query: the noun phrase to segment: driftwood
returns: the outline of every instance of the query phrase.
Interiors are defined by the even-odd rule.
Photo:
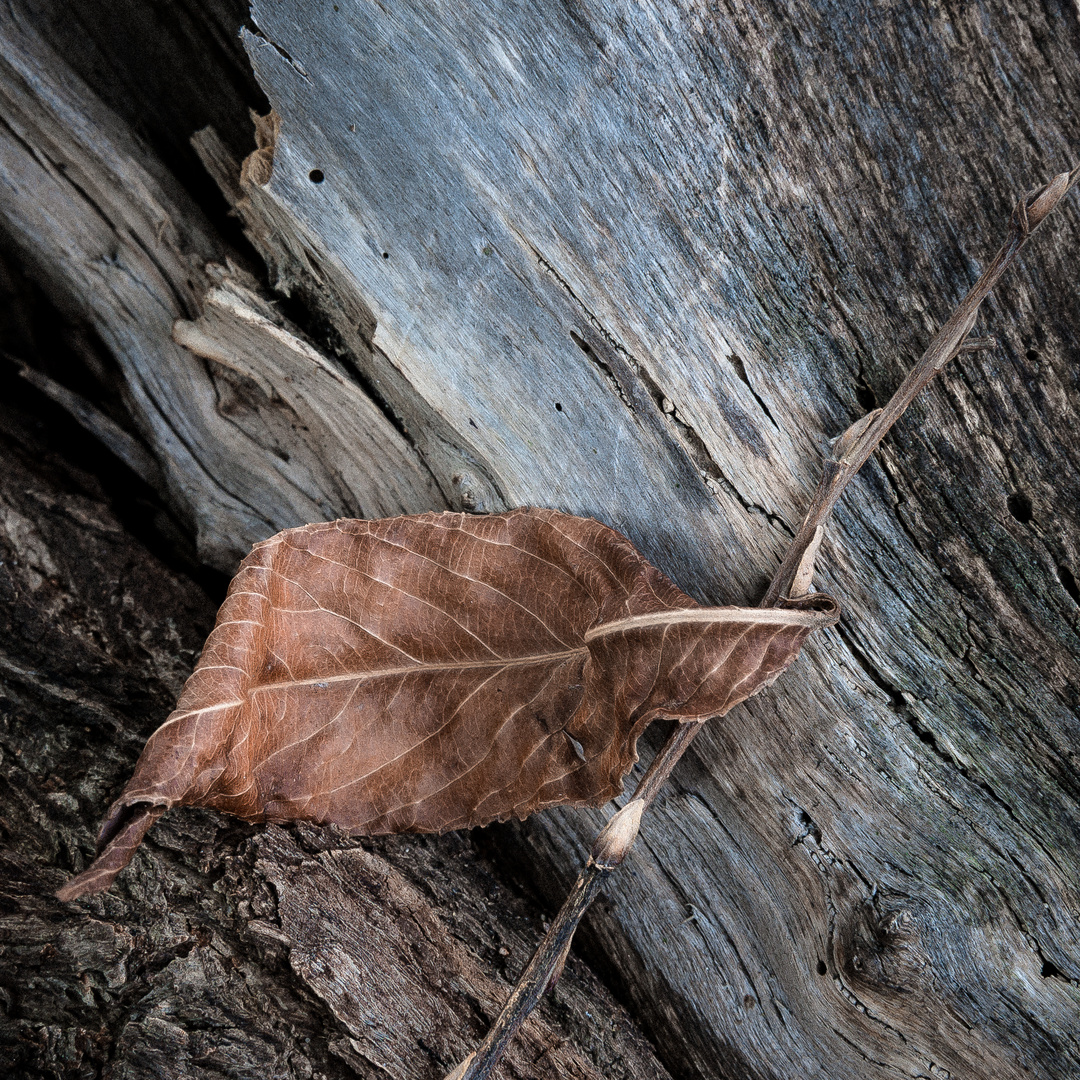
[[[161,164],[16,16],[3,15],[1,209],[5,238],[56,305],[94,329],[116,366],[122,409],[82,408],[82,422],[112,443],[196,537],[202,562],[230,572],[254,540],[308,520],[435,509],[498,510],[527,502],[593,516],[620,529],[683,589],[704,603],[756,603],[798,521],[826,437],[884,399],[999,243],[1014,196],[1071,164],[1080,143],[1080,29],[1071,6],[1015,14],[1003,5],[936,17],[851,3],[841,12],[599,5],[533,14],[494,6],[285,4],[257,4],[244,44],[274,110],[241,174],[238,149],[204,131],[199,152],[229,195],[284,307]],[[644,1026],[673,1073],[707,1076],[1072,1076],[1080,1065],[1080,873],[1077,796],[1080,469],[1070,432],[1077,426],[1076,207],[1065,207],[982,314],[999,348],[962,356],[899,425],[838,510],[818,564],[846,614],[799,659],[799,675],[705,730],[683,762],[581,943]],[[293,1050],[319,1072],[346,1063],[363,1074],[389,1062],[363,1046],[364,1020],[326,978],[360,953],[343,922],[413,909],[409,889],[357,885],[413,866],[413,888],[463,849],[459,838],[396,846],[367,854],[337,837],[259,831],[205,814],[138,859],[122,894],[79,912],[24,899],[86,864],[93,827],[169,702],[183,666],[174,655],[168,678],[100,728],[58,779],[73,801],[37,798],[32,842],[8,840],[26,887],[5,927],[21,946],[4,961],[12,987],[44,956],[52,989],[10,996],[8,1032],[40,1032],[16,1060],[24,1071],[111,1060],[136,1076],[188,1055],[181,1070],[210,1072],[229,1046],[289,1076]],[[604,813],[558,810],[495,831],[499,858],[557,905]],[[218,1011],[262,946],[281,986],[261,1028]],[[407,988],[389,995],[402,1055],[416,1007],[446,1028],[469,1010],[445,989],[412,1006]],[[400,1066],[402,1076],[440,1075],[490,1015],[486,997],[448,1043]],[[287,897],[342,896],[302,928]],[[177,938],[167,904],[198,914],[206,937]],[[148,908],[160,914],[149,952],[125,929]],[[490,971],[491,948],[466,935],[474,971]],[[47,1004],[83,985],[84,1003],[66,1016]],[[37,378],[60,401],[66,384],[55,369]],[[64,943],[97,942],[93,967]],[[184,1008],[154,1012],[182,983]],[[348,945],[320,956],[321,937]]]

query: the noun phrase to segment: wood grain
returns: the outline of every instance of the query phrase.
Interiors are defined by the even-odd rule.
[[[445,505],[430,474],[393,422],[353,383],[346,395],[356,417],[351,425],[338,424],[334,410],[319,413],[319,384],[341,385],[332,361],[309,353],[301,360],[308,378],[307,395],[273,393],[267,380],[252,380],[240,369],[203,359],[212,346],[193,353],[172,340],[173,323],[198,321],[206,292],[229,275],[224,263],[235,253],[212,229],[189,195],[116,117],[64,68],[60,59],[17,11],[0,16],[5,45],[0,83],[9,135],[3,142],[1,208],[9,240],[64,309],[88,324],[118,364],[137,434],[161,460],[170,502],[194,530],[203,562],[231,572],[239,554],[274,530],[269,521],[304,522],[337,515],[336,506],[352,505],[352,513],[376,516]],[[294,339],[300,334],[278,316],[273,323]],[[305,437],[313,427],[320,437],[315,451]],[[288,382],[288,372],[277,371],[278,381]]]
[[[268,183],[241,190],[244,221],[278,288],[329,332],[318,343],[397,425],[445,504],[498,511],[520,501],[596,516],[621,530],[687,593],[704,603],[755,603],[813,485],[820,443],[885,398],[999,242],[1015,195],[1071,165],[1080,142],[1080,27],[1074,4],[889,6],[868,2],[722,5],[586,2],[564,7],[387,3],[320,7],[276,0],[256,5],[248,54],[279,118]],[[987,305],[977,331],[998,337],[997,351],[963,356],[901,423],[840,508],[818,563],[846,618],[802,653],[799,675],[702,734],[591,925],[585,945],[646,1024],[673,1072],[704,1077],[1070,1077],[1080,1066],[1080,815],[1075,753],[1080,703],[1080,477],[1075,206],[1031,242],[1021,271]],[[304,520],[272,458],[277,434],[249,459],[237,430],[215,424],[209,444],[153,444],[163,463],[214,509],[215,537],[202,551],[220,566],[243,555],[250,540]],[[500,854],[556,905],[602,818],[599,811],[554,811],[496,833]],[[39,279],[70,298],[68,247],[33,248],[42,226],[19,241]],[[84,201],[65,201],[66,227],[78,231],[97,213]],[[230,491],[251,464],[242,504],[214,496],[221,477]],[[87,839],[111,792],[99,791],[82,824]],[[168,407],[196,414],[199,398],[176,394]]]
[[[1050,6],[1023,19],[1006,8],[942,11],[935,22],[898,9],[699,10],[689,6],[584,4],[568,9],[392,4],[317,16],[285,1],[256,4],[249,54],[281,124],[264,196],[278,231],[301,236],[352,283],[375,317],[373,373],[391,367],[467,436],[506,499],[592,513],[621,528],[689,593],[713,602],[754,599],[812,482],[818,443],[883,398],[1000,240],[1013,195],[1067,167],[1078,138],[1075,13]],[[1078,408],[1067,253],[1077,240],[1075,208],[1028,253],[1024,272],[983,316],[1002,346],[990,356],[967,356],[911,414],[843,506],[821,561],[827,587],[850,601],[841,629],[808,651],[809,687],[785,687],[704,736],[611,907],[592,926],[674,1063],[702,1075],[931,1075],[934,1069],[979,1076],[1066,1075],[1075,1068],[1078,949],[1076,848],[1077,794],[1067,756],[1076,739],[1076,453],[1061,442]],[[557,813],[520,828],[562,889],[598,817]],[[1000,72],[1010,67],[1025,74],[1007,93]],[[684,455],[699,474],[686,484]]]

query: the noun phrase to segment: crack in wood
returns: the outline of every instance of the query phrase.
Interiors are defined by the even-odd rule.
[[[776,430],[780,430],[779,426],[773,417],[768,407],[751,383],[748,374],[745,364],[741,357],[735,353],[730,353],[726,357],[740,379],[747,387],[768,419]]]
[[[739,503],[748,512],[763,517],[790,538],[794,532],[779,516],[744,496],[723,471],[696,430],[679,415],[677,407],[665,408],[670,399],[648,372],[644,365],[612,336],[576,294],[570,284],[532,244],[525,241],[542,269],[553,277],[575,306],[580,310],[606,346],[589,342],[575,331],[570,332],[571,339],[601,371],[621,401],[640,425],[649,431],[681,466],[678,471],[689,481],[691,468],[696,483],[704,480],[706,489],[712,487],[711,481]],[[757,399],[771,422],[771,417],[766,406]],[[750,386],[743,370],[741,378]]]

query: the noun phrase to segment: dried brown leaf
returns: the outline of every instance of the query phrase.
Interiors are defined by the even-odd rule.
[[[622,535],[592,520],[525,508],[497,515],[430,514],[373,521],[345,520],[287,530],[256,546],[237,572],[204,652],[173,713],[148,741],[132,777],[101,826],[96,861],[57,894],[66,900],[108,887],[162,811],[181,804],[208,807],[252,821],[310,820],[366,834],[457,829],[528,814],[554,804],[601,804],[619,793],[643,728],[659,716],[691,721],[721,715],[771,681],[793,661],[810,630],[836,621],[836,604],[820,593],[783,608],[702,608],[647,562]]]

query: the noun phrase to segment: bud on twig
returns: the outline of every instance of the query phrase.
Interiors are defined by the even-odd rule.
[[[602,869],[613,869],[621,864],[637,837],[645,804],[643,799],[638,798],[631,801],[614,815],[599,834],[594,842],[590,858],[590,862]]]

